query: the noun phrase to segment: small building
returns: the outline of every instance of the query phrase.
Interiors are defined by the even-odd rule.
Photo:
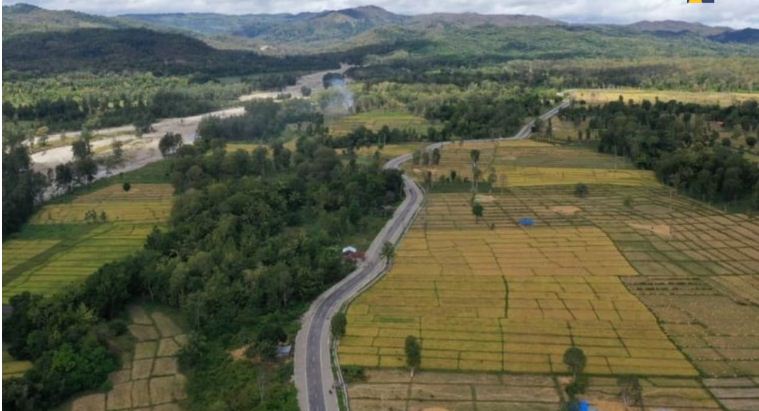
[[[284,345],[278,345],[276,354],[277,358],[289,358],[292,352],[292,346],[291,344],[288,344]]]
[[[342,249],[342,253],[344,256],[350,254],[356,253],[358,251],[357,248],[356,248],[352,246],[347,246]]]

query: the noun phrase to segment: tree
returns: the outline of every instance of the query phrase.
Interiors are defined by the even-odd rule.
[[[440,149],[436,147],[436,148],[433,149],[432,154],[432,164],[435,165],[439,165],[441,158],[441,154]]]
[[[492,193],[494,187],[497,181],[497,176],[495,170],[496,169],[491,169],[489,175],[488,173],[487,181],[489,185],[490,191]]]
[[[542,131],[543,127],[543,121],[541,118],[537,117],[534,121],[533,123],[532,130],[530,130],[534,133]]]
[[[387,241],[383,244],[383,247],[381,251],[381,257],[385,258],[387,264],[388,263],[389,263],[395,255],[395,248],[394,246],[391,242]]]
[[[49,128],[45,126],[44,126],[37,129],[35,134],[37,138],[39,140],[39,144],[42,148],[43,147],[47,146]]]
[[[133,123],[135,129],[135,133],[137,137],[142,137],[143,134],[151,132],[153,130],[152,125],[153,120],[152,116],[148,113],[141,113],[135,120]]]
[[[124,192],[129,192],[131,188],[131,183],[129,182],[125,182],[122,184],[122,188]]]
[[[576,377],[582,373],[586,365],[587,359],[582,349],[573,346],[567,349],[563,355],[563,361],[567,366],[572,374],[574,379],[578,379]]]
[[[757,138],[752,136],[748,136],[745,140],[747,145],[751,148],[753,149],[757,143]]]
[[[546,134],[548,137],[552,137],[553,135],[552,119],[549,118],[548,120],[548,124],[546,130]]]
[[[472,168],[475,168],[478,164],[480,157],[480,150],[474,149],[473,148],[470,152],[470,158],[472,166]]]
[[[2,189],[2,231],[4,236],[18,230],[32,214],[41,201],[44,190],[47,184],[47,180],[43,174],[34,171],[27,147],[20,143],[10,143],[4,134],[2,160]]]
[[[347,324],[347,318],[345,313],[341,312],[336,313],[333,317],[331,321],[331,331],[334,338],[338,339],[345,335]]]
[[[589,193],[589,189],[587,185],[583,183],[577,183],[575,187],[574,192],[575,196],[580,197],[578,198],[583,198],[587,197]]]
[[[405,340],[405,348],[406,362],[407,366],[411,368],[412,377],[414,372],[420,365],[421,363],[421,347],[416,337],[412,335],[408,335]]]
[[[479,167],[475,166],[472,171],[473,173],[473,192],[478,192],[478,188],[479,186],[478,184],[482,176],[482,171]]]
[[[91,157],[92,153],[89,139],[83,132],[82,137],[73,143],[72,144],[72,150],[73,156],[75,160],[82,160]]]
[[[181,134],[168,132],[160,139],[159,144],[159,150],[164,158],[174,154],[178,148],[182,146],[183,140]]]
[[[412,154],[412,164],[417,165],[421,164],[420,163],[421,157],[422,155],[420,150],[415,150]]]
[[[479,221],[479,219],[483,216],[484,208],[479,202],[475,202],[472,206],[472,213],[475,217],[477,224]]]
[[[74,174],[75,178],[79,183],[86,182],[88,183],[92,181],[98,169],[97,163],[91,157],[87,157],[79,160],[74,163]]]
[[[56,166],[55,171],[55,183],[59,189],[64,189],[68,190],[74,178],[74,174],[73,169],[71,163],[64,163]]]
[[[116,162],[120,162],[123,158],[124,151],[123,150],[123,142],[119,140],[114,140],[111,145],[112,151],[112,155]]]
[[[303,97],[309,97],[312,93],[312,89],[304,85],[305,86],[302,86],[300,90]]]

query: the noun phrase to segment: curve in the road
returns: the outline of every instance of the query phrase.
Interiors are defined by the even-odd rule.
[[[336,389],[342,389],[335,386],[331,357],[331,337],[329,327],[331,318],[341,307],[347,301],[382,274],[385,268],[385,263],[380,256],[380,251],[383,244],[388,241],[395,244],[410,225],[423,199],[423,192],[415,182],[407,176],[403,176],[406,197],[394,214],[375,238],[366,253],[366,260],[344,279],[318,297],[304,317],[302,326],[296,338],[295,357],[295,383],[298,390],[298,401],[302,411],[338,411]],[[508,138],[479,140],[469,140],[478,141],[524,139],[529,137],[535,120],[528,123],[513,136]],[[411,159],[411,154],[405,154],[387,161],[385,169],[398,169],[405,162]],[[540,116],[541,120],[547,120],[569,105],[569,101],[565,101]],[[445,142],[430,145],[427,149],[442,146]]]

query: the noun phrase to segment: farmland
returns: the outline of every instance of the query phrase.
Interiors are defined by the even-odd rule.
[[[21,361],[17,360],[10,355],[6,350],[2,350],[2,355],[3,379],[9,378],[21,375],[33,365],[30,361]]]
[[[653,102],[657,99],[663,101],[675,100],[688,103],[707,104],[718,104],[722,106],[726,106],[743,102],[749,100],[759,100],[759,93],[727,92],[697,92],[673,90],[638,89],[630,88],[620,88],[618,89],[579,89],[571,91],[571,96],[577,100],[584,100],[588,103],[593,104],[601,104],[613,101],[617,101],[621,95],[624,101],[633,100],[639,103],[643,100],[648,100]]]
[[[658,185],[652,172],[633,169],[631,165],[621,158],[601,154],[583,148],[571,147],[557,147],[550,144],[530,141],[498,142],[454,144],[443,147],[441,162],[436,166],[428,166],[408,165],[409,171],[420,180],[426,172],[431,172],[434,182],[445,176],[449,176],[454,170],[459,178],[471,181],[473,177],[470,155],[471,150],[479,150],[481,154],[478,166],[483,173],[481,180],[485,180],[492,174],[495,182],[494,186],[499,188],[527,186],[576,184],[582,182],[588,184],[611,184],[631,186],[654,186]]]
[[[22,231],[3,243],[3,298],[5,304],[13,296],[25,291],[51,294],[67,284],[82,280],[104,264],[130,254],[141,247],[146,237],[156,225],[162,225],[168,218],[171,209],[173,188],[167,184],[134,183],[128,192],[124,191],[121,184],[115,183],[100,189],[69,198],[67,202],[51,203],[39,210]],[[88,212],[95,216],[85,222],[85,217]]]
[[[327,125],[333,134],[339,136],[346,134],[361,126],[363,126],[375,132],[386,126],[391,129],[396,128],[406,130],[414,130],[421,134],[426,132],[427,128],[431,125],[426,119],[409,113],[398,111],[392,111],[374,110],[346,116],[334,117],[328,120]]]
[[[128,308],[129,320],[126,348],[122,353],[122,368],[109,375],[109,382],[113,387],[105,393],[98,392],[79,396],[63,407],[64,410],[77,411],[84,410],[93,411],[142,409],[152,406],[156,409],[168,411],[181,410],[180,404],[187,396],[185,388],[187,379],[178,369],[178,352],[187,342],[187,336],[179,325],[175,314],[161,307],[133,305]]]
[[[565,395],[562,389],[566,382],[566,378],[544,375],[476,373],[459,373],[424,371],[417,374],[413,378],[405,371],[381,369],[367,371],[367,379],[350,386],[351,409],[366,410],[413,410],[428,409],[467,410],[486,410],[553,411],[559,408],[560,399]],[[641,378],[642,398],[647,407],[682,410],[721,410],[720,406],[710,394],[711,389],[703,386],[697,380],[661,377]],[[589,382],[591,388],[582,396],[601,410],[626,410],[619,398],[620,386],[614,378],[604,377],[591,377]],[[728,396],[748,394],[754,385],[749,380],[730,381],[732,387],[717,389],[719,393]],[[727,404],[735,406],[756,404],[755,399],[749,398],[728,400]]]
[[[758,318],[759,285],[754,277],[759,267],[759,222],[742,214],[729,214],[674,193],[657,182],[649,171],[633,170],[625,160],[580,148],[525,141],[453,144],[444,147],[439,166],[408,165],[409,171],[420,180],[426,170],[437,176],[422,211],[398,247],[392,268],[383,278],[353,301],[347,310],[348,328],[339,346],[340,364],[367,367],[368,379],[350,386],[349,397],[355,409],[416,409],[437,406],[452,409],[555,409],[556,385],[567,369],[560,356],[568,346],[580,346],[588,357],[587,372],[593,375],[586,397],[600,404],[620,398],[614,376],[633,374],[648,377],[642,384],[647,405],[688,409],[754,409],[758,403],[751,378],[759,375],[759,325],[751,319]],[[472,196],[466,183],[461,192],[435,191],[438,179],[455,169],[461,178],[472,179],[470,150],[480,149],[479,167],[499,175],[492,190]],[[411,380],[408,373],[391,371],[405,365],[404,340],[409,334],[420,338],[422,347],[421,374]],[[484,394],[504,378],[525,389],[493,399]],[[545,388],[546,404],[528,403],[518,393]],[[576,182],[588,183],[589,196],[579,198],[573,190]],[[472,215],[472,199],[485,207],[481,218]],[[468,389],[453,387],[460,378],[473,380]],[[744,376],[728,382],[721,386],[722,378]],[[437,382],[428,386],[429,375],[436,375]],[[526,216],[534,226],[519,225]],[[547,378],[535,387],[533,379]],[[702,383],[696,376],[710,377]]]
[[[659,375],[695,375],[695,371],[661,331],[654,316],[624,286],[620,277],[635,276],[635,272],[604,233],[595,227],[537,227],[525,231],[501,221],[493,231],[477,225],[469,214],[466,195],[458,195],[455,203],[449,194],[429,196],[427,207],[400,247],[392,270],[368,292],[355,300],[349,311],[349,331],[341,345],[342,363],[375,366],[402,366],[402,339],[409,334],[421,337],[424,346],[423,367],[433,369],[526,372],[561,372],[565,370],[560,356],[569,345],[581,345],[588,355],[588,371],[600,374],[637,373]]]

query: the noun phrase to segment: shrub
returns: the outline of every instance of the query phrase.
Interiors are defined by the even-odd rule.
[[[337,312],[333,317],[331,321],[331,331],[334,338],[338,338],[342,337],[345,333],[347,324],[347,319],[345,313],[341,312]]]
[[[349,384],[352,383],[365,381],[366,379],[365,369],[363,367],[352,365],[342,366],[342,371],[345,382]]]
[[[578,183],[575,187],[574,193],[576,197],[583,198],[587,197],[589,193],[589,189],[587,185],[583,183]]]

